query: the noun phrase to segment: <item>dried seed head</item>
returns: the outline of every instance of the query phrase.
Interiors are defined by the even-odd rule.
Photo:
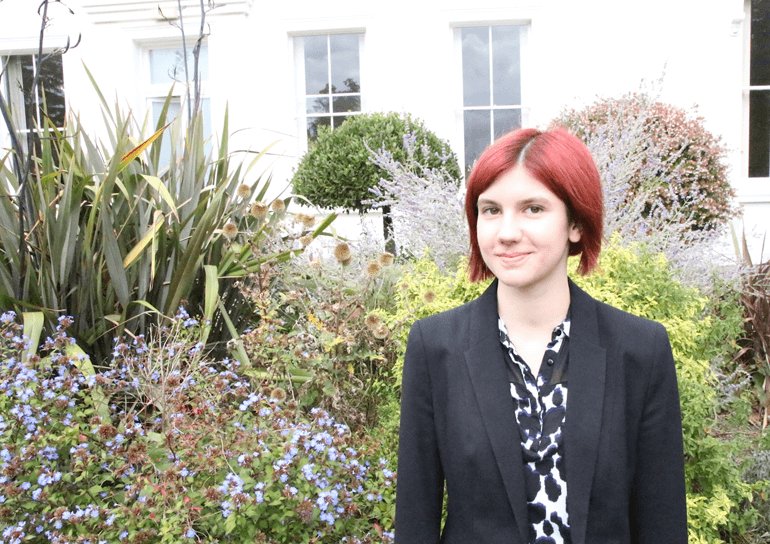
[[[223,235],[229,240],[233,240],[238,234],[238,229],[234,222],[228,221],[224,226],[222,230]]]
[[[237,196],[240,198],[248,198],[251,194],[251,188],[249,185],[245,184],[241,184],[237,189]]]
[[[380,316],[376,314],[369,314],[365,319],[365,324],[369,329],[373,331],[380,325],[382,321]]]
[[[346,259],[339,261],[342,266],[344,267],[349,266],[352,262],[352,258],[347,258],[349,259]]]
[[[383,267],[391,265],[394,261],[394,257],[391,253],[385,252],[379,258],[379,262]]]
[[[344,265],[343,261],[350,260],[352,255],[350,247],[347,243],[341,242],[335,247],[334,252],[334,256],[336,260]]]
[[[266,217],[268,213],[269,209],[268,205],[263,202],[256,202],[251,205],[250,211],[253,216],[261,219]]]
[[[280,402],[284,401],[286,399],[287,395],[284,389],[280,388],[281,387],[276,387],[271,391],[270,396],[271,399],[274,399]]]
[[[436,293],[432,291],[428,291],[424,294],[424,298],[425,302],[429,304],[435,301],[436,297]]]
[[[390,332],[386,325],[382,322],[373,332],[375,338],[382,340],[386,339],[389,336]]]
[[[315,219],[311,216],[303,213],[298,213],[294,215],[294,220],[298,223],[302,224],[304,228],[309,228],[313,227],[315,223]]]
[[[279,213],[285,211],[285,206],[286,208],[284,201],[279,199],[277,199],[273,201],[271,205],[271,209],[275,212]]]
[[[313,240],[313,236],[309,234],[299,238],[300,243],[304,246],[308,246]]]
[[[380,272],[382,267],[378,261],[373,260],[368,263],[365,270],[367,274],[371,277],[375,276]]]

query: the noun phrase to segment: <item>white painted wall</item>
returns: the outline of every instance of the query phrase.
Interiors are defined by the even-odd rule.
[[[260,165],[273,171],[275,191],[285,188],[301,149],[298,132],[293,36],[356,29],[366,33],[361,72],[364,111],[406,111],[418,117],[459,152],[463,147],[459,126],[461,98],[460,62],[452,28],[466,23],[527,22],[531,25],[526,50],[523,92],[530,126],[545,126],[564,107],[578,107],[601,97],[612,97],[651,86],[663,76],[659,89],[661,100],[686,108],[696,105],[709,130],[721,136],[730,151],[731,181],[745,207],[746,230],[758,237],[770,227],[770,180],[748,180],[742,150],[746,136],[743,88],[747,81],[744,58],[747,42],[743,0],[648,0],[643,3],[621,0],[392,0],[386,4],[348,0],[263,2],[219,0],[223,6],[208,14],[210,79],[209,87],[215,131],[220,129],[226,105],[229,109],[233,149],[259,149],[277,140],[273,157]],[[65,57],[66,97],[88,127],[102,125],[95,94],[80,62],[90,67],[106,97],[144,114],[136,73],[141,67],[141,48],[178,37],[178,31],[153,16],[153,6],[177,4],[168,0],[133,0],[120,3],[103,0],[71,0],[75,15],[58,14],[49,32],[50,43],[61,43],[64,36],[82,34],[82,44]],[[5,0],[0,3],[0,54],[31,51],[35,46],[39,25],[35,1]],[[184,14],[188,34],[197,28],[195,1],[185,0]]]

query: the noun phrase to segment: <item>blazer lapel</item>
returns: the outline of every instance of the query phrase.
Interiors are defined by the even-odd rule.
[[[571,307],[571,328],[569,346],[569,367],[567,412],[565,427],[565,450],[567,481],[567,500],[573,544],[585,544],[589,503],[599,447],[605,389],[606,365],[606,350],[599,345],[599,332],[595,305],[596,301],[570,281]]]
[[[528,524],[522,454],[518,427],[515,417],[514,407],[510,392],[503,351],[498,337],[497,284],[496,279],[474,305],[470,317],[470,338],[477,339],[464,354],[475,395],[485,427],[523,542],[527,542]]]

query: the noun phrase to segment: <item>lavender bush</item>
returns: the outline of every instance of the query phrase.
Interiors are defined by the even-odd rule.
[[[371,189],[374,198],[370,202],[373,208],[389,207],[393,223],[393,235],[399,254],[418,259],[424,257],[432,258],[441,269],[453,269],[459,261],[459,257],[468,253],[468,236],[463,207],[464,195],[463,183],[451,176],[446,168],[430,168],[419,163],[416,159],[416,136],[408,133],[404,138],[404,148],[408,154],[405,162],[398,162],[388,150],[370,151],[372,162],[383,170],[383,175],[378,185]],[[430,150],[422,149],[420,153],[424,154]]]

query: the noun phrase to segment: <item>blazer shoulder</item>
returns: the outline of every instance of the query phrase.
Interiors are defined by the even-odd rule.
[[[413,326],[419,327],[425,336],[430,336],[444,332],[456,335],[466,328],[469,322],[473,307],[476,300],[474,300],[453,308],[428,316],[418,319]]]
[[[670,345],[667,332],[664,326],[659,322],[633,314],[596,300],[596,312],[599,337],[599,343],[607,347],[612,345],[620,346],[631,356],[645,358],[647,354],[670,351]]]
[[[659,322],[624,311],[608,304],[597,300],[596,302],[597,308],[597,314],[600,320],[604,321],[608,325],[613,325],[622,329],[629,329],[644,331],[648,331],[651,333],[658,333],[665,330],[665,327]]]
[[[496,331],[497,319],[496,286],[491,285],[480,297],[448,310],[417,320],[412,327],[421,330],[423,338],[432,339],[439,343],[456,346],[458,342],[469,343],[473,337],[478,336],[478,332],[493,327]]]

